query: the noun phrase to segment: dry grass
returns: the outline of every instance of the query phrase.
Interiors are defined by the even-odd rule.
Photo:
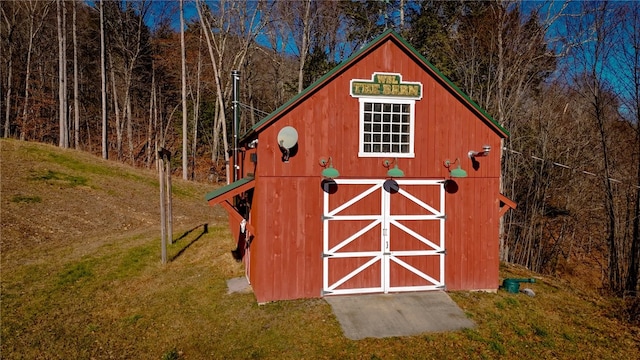
[[[207,207],[203,197],[214,186],[174,181],[174,237],[181,239],[169,248],[170,264],[160,264],[158,193],[157,173],[103,161],[87,154],[36,144],[1,140],[1,327],[1,359],[103,359],[219,359],[282,358],[427,359],[504,359],[635,359],[640,351],[640,331],[614,317],[615,302],[556,278],[540,277],[532,285],[537,297],[501,292],[496,294],[456,292],[450,295],[479,326],[466,331],[408,337],[354,341],[345,339],[329,305],[321,299],[278,302],[258,306],[252,294],[227,294],[226,279],[242,275],[242,268],[228,253],[235,246],[227,230],[226,216],[220,209]],[[502,276],[530,277],[534,274],[515,267],[503,267]],[[209,233],[203,234],[203,223],[208,223]]]

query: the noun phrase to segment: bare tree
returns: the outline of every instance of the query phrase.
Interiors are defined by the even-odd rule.
[[[640,3],[636,2],[623,4],[616,15],[618,25],[616,29],[625,41],[618,42],[618,56],[613,57],[620,62],[616,65],[623,69],[619,75],[623,77],[624,81],[620,81],[624,115],[635,137],[635,154],[631,163],[635,165],[635,182],[629,182],[635,185],[635,189],[631,190],[632,206],[629,212],[632,219],[631,223],[629,252],[625,260],[628,269],[624,289],[627,294],[638,296],[637,291],[640,273]]]
[[[6,93],[4,105],[5,109],[5,116],[3,137],[8,138],[10,134],[11,103],[12,99],[13,81],[13,57],[15,44],[14,40],[17,18],[17,12],[15,6],[1,6],[0,11],[2,12],[4,23],[6,27],[2,27],[3,42],[5,42],[8,49],[8,53],[4,51],[2,53],[7,56],[5,62],[7,71],[6,84]]]
[[[291,0],[277,2],[274,11],[274,21],[268,25],[268,34],[272,48],[276,49],[278,43],[294,52],[298,59],[297,74],[297,91],[300,92],[336,65],[334,61],[341,57],[338,53],[338,38],[344,33],[341,22],[344,18],[342,12],[344,8],[341,3],[313,0],[297,1]],[[277,55],[281,56],[286,52],[283,50]]]
[[[307,0],[303,2],[303,13],[301,17],[302,27],[302,33],[301,40],[299,48],[299,62],[298,87],[298,92],[302,92],[304,88],[304,70],[306,58],[309,52],[311,31],[312,24],[313,18],[309,15],[311,15],[311,10],[312,0]]]
[[[298,92],[302,91],[304,87],[304,71],[306,60],[310,50],[311,34],[314,21],[318,21],[317,16],[317,11],[312,14],[312,7],[317,10],[318,5],[317,1],[307,0],[301,1],[289,0],[277,2],[277,11],[280,17],[279,21],[287,25],[288,31],[279,41],[287,42],[287,38],[292,38],[297,51],[298,59]]]
[[[114,92],[114,106],[121,106],[120,112],[123,117],[122,121],[118,121],[118,112],[116,108],[116,124],[117,149],[119,156],[119,160],[123,160],[123,147],[124,135],[126,130],[128,150],[128,159],[133,164],[135,160],[134,153],[132,95],[135,71],[141,58],[148,49],[148,29],[144,22],[151,5],[151,1],[145,0],[143,1],[107,2],[110,18],[108,22],[110,33],[109,59],[111,68],[112,81],[118,81],[117,85],[112,86],[114,91],[120,91],[122,96],[122,104],[115,99],[116,95]],[[117,71],[112,67],[117,67]]]
[[[602,62],[607,56],[610,42],[609,35],[611,23],[606,22],[607,11],[607,2],[602,2],[592,9],[588,9],[593,15],[593,23],[589,26],[595,31],[593,45],[593,56],[591,60],[590,68],[586,69],[584,82],[588,96],[592,104],[592,118],[596,122],[600,137],[602,161],[604,176],[604,187],[605,193],[604,206],[607,218],[607,230],[606,234],[608,247],[608,261],[609,287],[615,291],[619,288],[622,281],[621,277],[616,239],[616,215],[613,184],[611,180],[612,174],[608,135],[606,125],[608,114],[606,113],[610,108],[611,99],[607,96],[601,68]]]
[[[80,125],[79,102],[78,73],[78,53],[77,30],[77,10],[76,1],[73,1],[72,33],[73,41],[73,95],[74,117],[74,145],[75,149],[79,149]]]
[[[548,36],[548,29],[564,14],[566,3],[554,8],[554,14],[544,13],[550,8],[543,3],[535,4],[526,12],[522,9],[520,1],[497,0],[488,2],[425,2],[421,4],[421,12],[410,11],[419,39],[410,30],[409,37],[415,40],[423,53],[457,83],[474,101],[494,115],[497,121],[511,132],[511,137],[504,142],[507,148],[518,148],[525,144],[520,138],[527,138],[531,135],[528,123],[531,115],[527,109],[540,90],[541,84],[556,67],[556,60],[561,54],[561,49],[557,48],[559,40]],[[516,201],[531,200],[531,204],[537,204],[533,199],[544,195],[548,189],[541,183],[535,187],[535,193],[523,191],[517,181],[522,180],[518,157],[506,151],[503,156],[503,177],[501,181],[501,191]],[[500,257],[504,261],[516,257],[530,265],[532,256],[521,257],[523,251],[518,249],[524,244],[530,243],[530,249],[536,245],[534,240],[539,239],[538,227],[517,230],[501,222]],[[539,216],[544,207],[533,207],[519,213],[529,219]],[[541,178],[533,177],[524,181],[537,181]],[[514,231],[525,238],[514,237]],[[522,222],[517,219],[515,223],[525,226]],[[509,251],[518,251],[517,255]],[[541,147],[545,144],[536,144]]]
[[[612,293],[622,295],[629,270],[627,262],[632,235],[629,230],[631,220],[632,206],[630,189],[619,185],[618,177],[628,178],[628,167],[619,165],[626,162],[629,152],[618,147],[616,142],[625,138],[629,142],[633,142],[633,137],[629,137],[630,129],[620,129],[620,100],[619,94],[610,78],[612,71],[618,71],[612,61],[616,46],[620,46],[627,41],[617,37],[620,33],[617,29],[619,21],[614,18],[616,6],[604,1],[581,3],[584,16],[568,24],[574,33],[586,32],[585,40],[576,46],[572,64],[573,69],[582,69],[573,74],[571,82],[575,84],[575,89],[588,106],[585,116],[596,130],[594,147],[598,152],[597,162],[602,179],[598,190],[601,194],[601,201],[603,212],[602,220],[604,229],[602,240],[603,248],[608,263],[602,266],[606,277],[604,284]]]
[[[202,55],[201,53],[203,29],[200,27],[198,42],[196,79],[195,84],[196,84],[195,99],[194,96],[193,91],[190,91],[193,105],[193,131],[192,154],[192,160],[191,179],[195,181],[195,174],[196,162],[198,138],[199,115],[201,96],[201,85],[202,63]]]
[[[30,97],[31,60],[33,51],[34,40],[41,29],[48,14],[50,5],[53,3],[51,2],[29,1],[22,3],[27,9],[29,20],[29,36],[25,74],[25,88],[20,139],[25,141],[25,133],[27,129],[28,116],[31,104],[29,103]],[[33,23],[37,21],[37,25]]]
[[[148,118],[146,139],[147,145],[146,150],[145,163],[146,167],[150,167],[153,158],[152,154],[156,152],[152,145],[154,141],[155,128],[153,124],[154,99],[155,89],[155,71],[154,66],[156,65],[152,63],[151,85],[149,101]]]
[[[279,11],[274,11],[274,21],[268,22],[265,28],[265,36],[269,45],[269,49],[258,48],[267,55],[268,60],[271,66],[269,73],[271,75],[266,82],[274,85],[270,92],[273,94],[273,102],[268,104],[270,108],[274,109],[285,102],[287,93],[285,86],[286,73],[289,68],[286,57],[281,56],[286,53],[287,42],[282,40],[288,37],[287,27],[281,18],[282,16]],[[251,76],[252,69],[246,69],[245,74],[249,80]],[[252,123],[255,124],[254,119],[252,119]]]
[[[624,47],[624,49],[633,49],[629,56],[631,68],[630,74],[632,74],[633,84],[630,100],[629,108],[634,110],[630,112],[635,115],[631,120],[635,122],[636,156],[635,160],[636,168],[636,173],[635,206],[633,212],[632,239],[631,250],[629,254],[629,270],[625,290],[638,296],[637,290],[640,279],[640,4],[637,2],[633,2],[627,16],[629,33],[627,33],[633,44],[632,48]]]
[[[66,60],[66,5],[64,0],[57,0],[57,13],[58,35],[58,77],[59,81],[58,84],[59,118],[59,146],[65,148],[69,147],[69,132],[67,112],[67,94],[66,87],[67,83]]]
[[[226,119],[224,109],[223,91],[221,81],[221,70],[219,65],[222,60],[221,56],[217,61],[214,53],[213,36],[212,29],[209,20],[204,16],[208,16],[204,9],[205,5],[196,0],[196,5],[198,12],[201,27],[203,27],[210,58],[213,69],[213,74],[216,87],[216,96],[218,108],[216,119],[215,118],[213,129],[213,138],[212,161],[216,164],[218,154],[219,124],[226,124]],[[228,147],[226,132],[226,126],[222,126],[225,158],[225,163],[228,164],[229,158],[227,153]],[[226,172],[227,182],[229,182],[230,176],[230,171],[227,166]]]
[[[225,163],[229,164],[228,141],[226,132],[225,99],[229,99],[231,88],[229,81],[223,88],[222,78],[223,74],[229,74],[232,69],[239,69],[246,59],[248,51],[255,42],[256,38],[264,26],[265,22],[269,20],[269,9],[264,2],[255,3],[231,2],[220,1],[216,7],[216,15],[212,13],[211,8],[201,1],[197,0],[196,5],[202,29],[203,28],[210,58],[212,64],[216,89],[217,109],[213,132],[212,162],[217,163],[220,132],[222,135]],[[227,180],[231,180],[231,173],[227,165]]]
[[[102,148],[102,159],[108,159],[108,120],[107,87],[106,50],[106,42],[104,10],[104,0],[100,0],[99,5],[100,27],[100,60],[101,82],[101,126],[102,134],[101,138]]]
[[[188,138],[187,134],[188,128],[187,93],[186,80],[187,75],[186,72],[186,57],[184,31],[185,32],[183,0],[180,0],[180,29],[181,51],[181,73],[182,117],[182,176],[184,180],[188,180],[188,155],[187,151],[188,147]]]
[[[107,50],[107,55],[109,63],[109,70],[111,81],[111,86],[112,90],[111,95],[113,103],[113,107],[115,119],[116,137],[116,145],[117,159],[122,161],[123,153],[123,121],[121,120],[119,100],[119,97],[117,89],[115,71],[114,61],[113,59],[114,55],[112,53],[113,50],[110,46]]]

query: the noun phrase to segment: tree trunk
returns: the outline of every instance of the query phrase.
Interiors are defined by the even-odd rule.
[[[635,205],[633,209],[633,220],[631,232],[631,247],[628,259],[629,266],[625,286],[625,291],[630,294],[638,297],[638,286],[640,271],[640,5],[633,3],[629,9],[628,16],[630,19],[630,29],[629,34],[632,40],[630,44],[625,44],[634,50],[629,53],[629,65],[631,65],[631,77],[632,83],[630,107],[635,108],[635,137],[637,156],[635,159],[636,173]]]
[[[14,51],[13,34],[16,22],[16,12],[14,8],[12,8],[12,14],[11,19],[7,14],[4,8],[2,8],[2,12],[9,36],[8,39],[8,45],[7,78],[7,90],[5,98],[6,100],[4,104],[5,108],[5,116],[3,137],[8,138],[10,134],[11,103],[11,99],[13,84],[13,53]]]
[[[100,15],[100,43],[101,53],[100,57],[101,69],[101,115],[102,133],[101,140],[102,146],[102,159],[108,159],[108,118],[107,111],[108,107],[107,100],[107,80],[106,57],[105,32],[104,13],[104,0],[101,0],[99,9]]]
[[[635,201],[635,206],[633,211],[632,240],[628,262],[629,266],[627,278],[625,284],[625,291],[636,296],[640,295],[637,292],[640,270],[640,161],[637,162]],[[636,144],[638,153],[640,156],[640,122],[640,113],[636,112],[637,116],[636,117]],[[640,91],[636,90],[636,99],[640,99]],[[638,102],[636,111],[640,110],[640,102]],[[638,84],[636,88],[640,87]]]
[[[74,145],[75,149],[79,149],[80,125],[79,102],[78,74],[78,64],[77,51],[78,47],[77,38],[77,20],[76,22],[77,10],[76,1],[73,1],[73,22],[72,26],[73,36],[73,89],[74,93],[73,97],[74,109]]]
[[[304,88],[304,67],[306,62],[306,58],[309,52],[310,43],[311,21],[310,16],[311,4],[311,0],[306,0],[305,2],[304,15],[302,20],[303,22],[303,30],[301,46],[300,51],[300,59],[298,75],[298,92],[300,93]]]
[[[211,61],[213,68],[214,77],[216,85],[216,92],[219,111],[217,113],[216,120],[214,124],[214,148],[212,151],[212,161],[217,162],[218,142],[218,129],[222,127],[225,146],[225,161],[228,165],[228,155],[227,151],[228,147],[226,143],[226,126],[221,126],[219,124],[226,124],[226,119],[224,109],[223,88],[220,79],[220,72],[214,55],[212,42],[210,36],[211,28],[205,18],[201,8],[202,6],[198,0],[196,0],[196,6],[199,16],[201,27],[206,30],[204,31]],[[226,166],[227,178],[227,182],[229,182],[230,176],[230,171],[229,166]]]
[[[65,134],[64,138],[65,148],[69,148],[70,144],[70,130],[69,117],[68,94],[67,50],[67,36],[66,17],[67,12],[66,6],[67,0],[62,0],[62,33],[63,49],[62,53],[63,63],[63,78],[62,76],[63,84],[62,88],[64,96],[63,98],[64,112]]]
[[[196,79],[196,95],[194,100],[193,98],[193,126],[192,159],[192,164],[191,179],[195,180],[196,157],[197,155],[198,133],[199,119],[199,110],[201,94],[201,87],[200,85],[202,69],[201,43],[202,41],[202,28],[199,39],[198,54],[197,70]]]
[[[229,21],[222,21],[218,23],[226,24],[217,30],[215,34],[219,34],[220,40],[219,45],[216,41],[216,37],[209,21],[207,17],[203,16],[203,7],[200,0],[196,0],[196,4],[202,28],[204,29],[210,56],[213,64],[219,110],[216,118],[218,123],[214,124],[214,129],[221,129],[223,134],[225,164],[229,165],[229,146],[226,134],[226,120],[224,108],[224,97],[231,92],[231,87],[223,88],[221,80],[225,55],[225,45],[226,41],[230,35],[229,25]],[[264,9],[264,3],[260,2],[249,10],[247,3],[239,2],[233,2],[230,10],[222,6],[221,8],[223,12],[220,16],[223,18],[238,13],[244,16],[238,19],[243,25],[241,36],[234,37],[234,41],[240,41],[240,50],[236,51],[235,55],[231,64],[231,69],[239,69],[244,62],[250,45],[254,43],[255,38],[269,18],[268,9]],[[230,167],[226,166],[226,170],[227,181],[231,179]],[[217,157],[217,148],[214,144],[214,149],[212,152],[212,161]],[[214,44],[218,55],[218,62],[216,63],[213,51]],[[217,141],[217,136],[214,140],[215,145]],[[238,8],[245,5],[244,9]]]
[[[180,10],[180,29],[181,51],[181,79],[182,113],[182,176],[184,180],[188,180],[188,155],[187,151],[188,147],[188,138],[187,134],[188,128],[188,118],[186,88],[186,58],[185,43],[184,30],[185,32],[184,15],[183,0],[179,0]]]
[[[30,89],[31,62],[32,51],[33,47],[33,40],[35,36],[33,29],[33,17],[35,14],[30,15],[29,34],[29,42],[27,54],[25,74],[25,84],[24,99],[22,116],[20,136],[20,140],[25,140],[27,128],[28,128],[28,113],[29,109]]]
[[[68,138],[67,101],[66,96],[66,42],[65,28],[66,22],[65,20],[66,10],[65,0],[57,0],[57,11],[58,33],[58,62],[59,78],[58,85],[59,119],[59,147],[68,148],[69,145]]]
[[[52,2],[26,1],[19,4],[25,7],[28,17],[28,43],[25,70],[24,102],[20,119],[21,126],[20,137],[24,141],[27,137],[27,131],[30,129],[29,124],[29,118],[33,111],[31,108],[31,91],[32,59],[34,51],[34,42],[38,34],[45,24]],[[62,47],[63,55],[63,73],[62,78],[64,81],[64,104],[60,104],[66,108],[66,39],[65,35],[66,23],[64,17],[66,13],[65,3],[63,1],[62,6],[62,34],[64,43]],[[45,82],[41,79],[41,86]]]
[[[123,133],[122,122],[120,116],[120,111],[119,107],[117,91],[115,75],[112,57],[113,56],[109,55],[109,60],[110,66],[109,68],[111,77],[112,91],[113,102],[116,124],[116,146],[117,158],[120,162],[122,160],[123,152]]]
[[[10,134],[10,126],[11,104],[12,82],[12,66],[13,68],[12,59],[12,55],[10,50],[8,66],[7,85],[7,89],[5,105],[5,116],[4,131],[4,135],[3,133],[4,138],[8,138]]]
[[[127,90],[125,99],[125,103],[126,107],[125,108],[126,121],[128,144],[128,155],[131,165],[135,165],[135,158],[133,152],[134,148],[133,141],[132,116],[131,95],[130,88],[131,90],[131,79],[129,79],[129,83],[127,86]]]
[[[154,99],[155,93],[155,66],[153,62],[152,63],[151,92],[149,100],[149,119],[147,131],[146,150],[146,166],[148,169],[151,165],[153,157],[152,147],[153,134],[154,130],[153,123]]]

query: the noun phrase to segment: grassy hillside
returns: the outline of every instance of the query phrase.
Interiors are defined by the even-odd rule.
[[[227,231],[226,214],[218,208],[208,208],[203,196],[214,187],[209,184],[193,184],[174,179],[174,239],[179,239],[169,250],[170,264],[160,264],[158,179],[155,171],[135,169],[79,152],[31,143],[1,140],[1,225],[0,229],[1,275],[1,358],[92,359],[245,359],[252,358],[457,359],[530,358],[635,359],[640,351],[640,331],[617,319],[616,303],[557,279],[538,276],[514,267],[503,267],[502,276],[536,276],[535,297],[501,292],[496,294],[455,292],[450,295],[478,325],[473,330],[409,337],[353,341],[345,339],[329,305],[321,299],[278,302],[258,306],[252,294],[227,294],[226,280],[243,274],[241,266],[228,253],[235,245]],[[203,233],[204,224],[208,224],[209,233]]]

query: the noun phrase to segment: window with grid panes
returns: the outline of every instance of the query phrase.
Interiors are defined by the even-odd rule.
[[[363,157],[375,156],[414,157],[414,108],[415,100],[395,99],[369,99],[360,99],[360,148],[359,155]]]

